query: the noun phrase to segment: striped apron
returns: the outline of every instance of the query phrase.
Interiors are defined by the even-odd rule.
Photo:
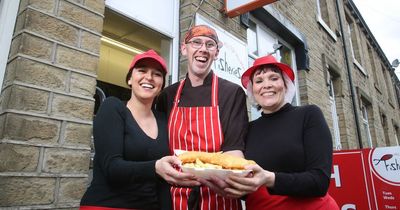
[[[181,81],[174,99],[174,103],[168,120],[169,142],[169,147],[172,154],[174,149],[194,151],[216,152],[220,151],[223,140],[223,136],[222,129],[219,117],[218,96],[218,77],[213,73],[211,98],[212,102],[212,107],[178,107],[180,97],[185,80]],[[231,210],[241,209],[241,204],[239,200],[226,198],[217,195],[207,187],[202,186],[200,189],[200,209],[205,210],[224,209]],[[187,202],[192,188],[171,187],[171,194],[173,201],[173,209],[178,210],[184,210],[188,209]]]

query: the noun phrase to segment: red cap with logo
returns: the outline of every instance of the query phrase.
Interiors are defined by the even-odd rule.
[[[166,65],[166,63],[164,59],[160,56],[153,50],[149,50],[141,54],[136,55],[132,61],[129,67],[129,71],[130,70],[135,67],[136,63],[143,59],[152,59],[159,63],[162,67],[161,71],[162,69],[167,75],[168,71]]]

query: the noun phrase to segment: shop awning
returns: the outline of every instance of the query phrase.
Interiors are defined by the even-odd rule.
[[[258,8],[263,6],[274,2],[278,0],[225,0],[225,5],[224,9],[227,15],[231,18],[240,15]]]

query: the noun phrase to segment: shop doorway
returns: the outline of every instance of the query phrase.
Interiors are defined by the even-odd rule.
[[[125,80],[130,63],[134,56],[150,49],[154,50],[164,58],[168,66],[172,66],[170,64],[172,48],[172,39],[135,21],[107,7],[106,6],[104,16],[104,21],[100,49],[100,60],[97,72],[97,83],[94,97],[95,101],[94,114],[95,116],[101,104],[107,97],[114,96],[124,101],[129,100],[131,91]],[[89,175],[89,184],[92,178],[92,172],[94,156],[94,146],[92,137],[91,146],[91,157]],[[169,74],[166,77],[166,86],[171,83]]]
[[[154,50],[164,58],[169,66],[170,55],[170,51],[172,44],[172,39],[137,22],[107,7],[106,7],[104,15],[105,15],[100,48],[100,60],[98,70],[97,85],[97,89],[95,97],[96,102],[94,112],[95,115],[101,103],[103,98],[113,96],[125,101],[129,100],[130,96],[130,90],[125,80],[129,65],[134,56],[150,49]],[[167,74],[167,85],[170,84],[168,80],[169,76]]]

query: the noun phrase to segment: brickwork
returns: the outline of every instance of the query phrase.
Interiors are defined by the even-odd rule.
[[[2,192],[0,195],[0,202],[4,207],[11,206],[29,206],[42,205],[52,203],[55,201],[54,195],[57,178],[47,177],[34,177],[12,176],[8,176],[0,178],[0,185]]]
[[[389,76],[389,71],[393,71],[385,65],[385,60],[376,48],[369,35],[367,36],[365,27],[360,23],[356,25],[357,28],[356,32],[359,34],[358,39],[359,44],[358,48],[361,52],[361,59],[359,62],[361,68],[351,60],[352,66],[352,76],[354,85],[366,95],[369,96],[373,114],[368,116],[370,132],[376,147],[391,146],[398,144],[394,141],[396,133],[395,135],[394,125],[398,125],[400,122],[400,118],[399,105],[395,101],[397,100],[393,94],[390,94],[390,88],[394,89],[394,83],[385,82],[385,76]],[[347,5],[344,5],[344,12],[347,18],[354,22],[359,22]],[[382,124],[381,117],[383,113],[387,118],[388,130],[384,131]],[[362,139],[364,147],[368,145],[365,139]],[[357,98],[360,102],[360,92],[358,92]],[[386,131],[387,133],[389,139],[384,139]],[[369,48],[372,48],[370,56],[369,54]],[[361,109],[358,107],[358,111],[361,115]],[[361,131],[365,132],[363,128]],[[347,39],[350,40],[349,36]]]
[[[96,84],[96,74],[99,57],[100,40],[104,15],[104,0],[21,0],[1,95],[0,134],[0,190],[0,208],[24,208],[47,209],[51,208],[62,209],[73,209],[78,207],[81,197],[87,186],[90,155],[90,146],[94,101],[93,97]]]

